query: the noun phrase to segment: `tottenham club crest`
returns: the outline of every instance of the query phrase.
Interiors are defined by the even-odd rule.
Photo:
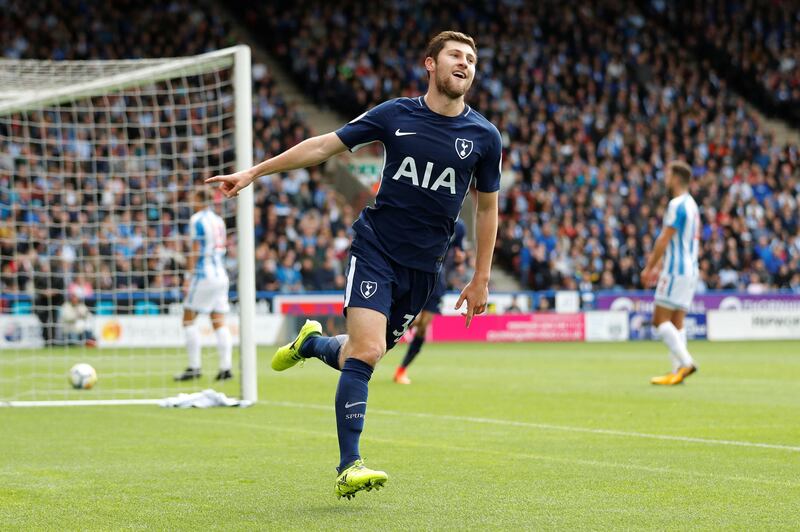
[[[455,147],[458,155],[462,160],[467,158],[472,152],[473,148],[473,141],[459,138],[457,138],[455,142]]]
[[[367,299],[371,297],[376,292],[377,288],[377,283],[372,281],[362,281],[360,287],[360,291],[363,297]]]

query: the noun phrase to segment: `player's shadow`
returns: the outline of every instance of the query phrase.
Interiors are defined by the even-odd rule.
[[[357,500],[339,500],[327,505],[312,505],[305,507],[316,515],[351,516],[354,509],[353,504],[357,504]],[[370,508],[379,509],[385,505],[379,503],[381,501],[371,501]],[[363,499],[358,507],[359,510],[363,510],[365,507]]]

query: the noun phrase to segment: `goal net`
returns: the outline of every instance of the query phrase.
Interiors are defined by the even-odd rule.
[[[250,49],[245,45],[193,57],[118,61],[56,61],[0,60],[0,356],[0,404],[15,406],[107,402],[148,403],[170,396],[210,388],[254,401],[257,396],[253,320],[255,304],[254,281],[252,188],[244,190],[237,201],[226,201],[215,191],[212,209],[225,220],[227,231],[225,265],[230,281],[230,311],[226,321],[234,339],[233,380],[214,382],[219,362],[214,332],[206,315],[197,318],[202,348],[202,374],[197,380],[177,381],[173,378],[188,366],[181,310],[192,249],[189,221],[197,205],[191,198],[207,177],[252,165]],[[99,379],[91,390],[74,389],[68,380],[70,367],[81,362],[94,366]]]

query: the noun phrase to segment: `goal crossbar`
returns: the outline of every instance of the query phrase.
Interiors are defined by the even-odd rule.
[[[146,83],[154,83],[178,76],[189,76],[201,74],[210,68],[228,67],[234,64],[235,53],[243,49],[250,50],[245,44],[191,57],[164,59],[152,64],[102,78],[62,86],[57,88],[14,90],[0,89],[0,115],[13,113],[39,106],[54,105],[79,98],[99,96]],[[18,82],[25,77],[21,65],[31,61],[9,60],[0,60],[0,72],[7,73],[2,77],[13,78]],[[41,65],[62,67],[64,63],[53,61],[40,61]],[[123,64],[134,64],[130,60]]]

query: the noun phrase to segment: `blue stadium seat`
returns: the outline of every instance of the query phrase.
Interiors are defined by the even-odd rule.
[[[159,310],[158,305],[149,301],[140,301],[135,304],[134,309],[134,315],[156,315],[160,313]]]
[[[100,300],[96,302],[95,313],[97,315],[102,315],[106,316],[115,314],[115,304],[111,301],[104,300]]]
[[[11,308],[11,315],[27,315],[32,313],[32,303],[29,301],[13,301]]]

